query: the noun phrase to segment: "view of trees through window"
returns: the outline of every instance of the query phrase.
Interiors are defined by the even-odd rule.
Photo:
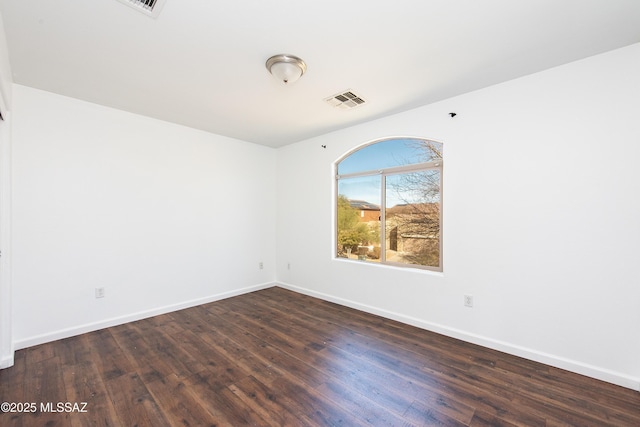
[[[368,145],[350,154],[338,163],[336,176],[337,188],[337,257],[415,267],[442,271],[441,253],[442,234],[441,229],[441,193],[443,160],[442,155],[442,144],[434,141],[410,138],[399,138],[386,140]]]

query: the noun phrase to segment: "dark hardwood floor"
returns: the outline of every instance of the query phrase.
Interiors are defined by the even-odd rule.
[[[0,371],[0,401],[22,404],[36,413],[0,413],[0,426],[258,426],[380,425],[393,426],[640,426],[640,393],[443,336],[279,288],[273,288],[17,351],[14,367]]]

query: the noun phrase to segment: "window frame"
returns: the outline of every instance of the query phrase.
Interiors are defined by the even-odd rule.
[[[344,260],[344,258],[338,256],[338,199],[339,193],[338,186],[341,179],[355,178],[380,175],[380,258],[379,262],[371,262],[367,264],[406,268],[439,272],[443,272],[443,182],[444,162],[442,157],[436,160],[405,165],[342,174],[338,174],[338,167],[341,162],[356,152],[378,143],[396,140],[411,140],[431,142],[441,144],[442,142],[432,139],[416,137],[391,137],[373,141],[362,145],[350,151],[338,159],[334,164],[334,236],[333,253],[335,259]],[[391,175],[398,175],[416,172],[432,171],[439,170],[439,219],[438,239],[439,261],[439,266],[431,266],[390,261],[386,260],[386,242],[387,238],[386,221],[386,178]],[[346,259],[346,261],[362,262],[358,260]]]

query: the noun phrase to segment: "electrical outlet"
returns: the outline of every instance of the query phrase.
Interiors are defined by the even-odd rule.
[[[464,305],[467,307],[473,307],[473,296],[471,295],[464,295]]]
[[[264,268],[264,266],[263,262],[259,262],[259,269],[263,270],[262,269]]]
[[[95,288],[95,298],[104,298],[105,296],[105,288],[101,287],[102,288]]]

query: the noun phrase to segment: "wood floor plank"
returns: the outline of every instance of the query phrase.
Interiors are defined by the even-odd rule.
[[[164,333],[162,329],[154,328],[144,330],[139,327],[140,322],[136,322],[131,325],[142,338],[141,346],[145,346],[150,351],[154,353],[157,358],[161,359],[166,365],[170,366],[170,371],[178,376],[187,377],[202,370],[206,364],[204,360],[200,359],[195,355],[189,352],[174,336]]]
[[[108,394],[102,378],[99,374],[100,370],[94,365],[92,361],[87,361],[71,365],[62,365],[63,377],[66,386],[68,403],[78,403],[83,412],[73,413],[70,417],[70,426],[99,426],[106,427],[112,425],[111,420],[117,419],[117,414]]]
[[[166,401],[156,402],[150,393],[141,377],[137,373],[133,373],[116,377],[106,381],[106,387],[110,398],[117,411],[117,419],[112,420],[112,425],[133,426],[143,427],[150,426],[167,426],[171,425],[164,413],[163,409],[167,407],[170,402]]]
[[[305,383],[313,388],[327,379],[326,375],[312,366],[301,361],[285,349],[277,347],[279,343],[270,332],[266,331],[262,328],[246,323],[246,319],[239,314],[235,313],[223,324],[219,324],[216,329],[229,335],[236,344],[248,350],[251,354],[252,359],[259,359],[262,366],[275,373],[275,377],[289,375],[304,379]],[[286,370],[281,370],[281,366],[286,366]],[[258,375],[257,371],[252,374]]]
[[[304,418],[307,423],[316,426],[351,426],[356,427],[370,424],[365,420],[357,418],[355,414],[350,413],[342,407],[337,405],[332,404],[330,400],[313,388],[309,387],[305,387],[290,378],[282,377],[275,380],[271,386],[275,393],[293,397],[288,401],[291,405],[290,410]]]
[[[228,387],[221,384],[214,373],[204,372],[193,376],[185,380],[190,392],[201,400],[202,404],[212,415],[212,420],[217,425],[229,426],[252,425],[262,426],[269,424],[262,418],[260,413],[256,412],[239,397],[232,392]]]
[[[345,387],[343,383],[331,381],[318,386],[317,391],[323,395],[337,406],[341,407],[350,413],[359,420],[372,425],[381,426],[404,426],[409,427],[413,425],[402,415],[397,414],[390,410],[378,399],[372,399],[362,394],[355,391],[349,387]]]
[[[217,346],[213,346],[208,344],[197,335],[190,331],[184,331],[179,336],[175,337],[175,341],[182,349],[193,357],[201,361],[202,368],[198,373],[205,371],[215,376],[220,384],[225,386],[233,384],[249,376],[249,373],[236,363],[234,359],[229,358],[219,351]]]
[[[26,365],[25,361],[26,355],[26,351],[17,351],[14,357],[14,366],[10,368],[0,370],[0,403],[7,402],[26,402],[27,398],[31,399],[31,396],[25,395],[25,385],[27,380],[26,375]],[[18,413],[6,412],[0,412],[0,426],[23,426],[22,416]]]
[[[27,362],[27,368],[25,390],[25,394],[29,402],[35,403],[38,409],[35,413],[24,414],[24,425],[55,425],[59,423],[66,425],[70,424],[68,413],[60,413],[48,411],[42,411],[42,404],[50,404],[57,408],[57,402],[67,402],[66,384],[64,384],[62,367],[58,356],[48,357],[43,360],[38,356],[34,357],[34,362]],[[27,356],[28,361],[30,356],[35,354],[34,351]]]
[[[111,332],[118,345],[131,365],[133,366],[135,371],[147,382],[163,378],[174,373],[177,370],[184,368],[181,366],[173,366],[160,354],[145,341],[143,335],[131,324],[127,324],[111,328]]]
[[[254,411],[264,419],[269,425],[288,426],[312,426],[304,417],[297,417],[288,409],[292,407],[291,396],[275,394],[273,389],[257,380],[254,376],[250,376],[230,386],[229,389]]]
[[[84,340],[80,344],[73,347],[75,352],[79,348],[86,348],[90,349],[90,354],[81,360],[89,359],[93,361],[97,370],[104,379],[108,380],[133,371],[134,367],[130,360],[126,358],[122,350],[109,330],[105,329],[91,334],[85,334],[79,337]]]
[[[500,417],[488,414],[481,411],[476,411],[469,425],[471,427],[516,427],[516,424],[513,424],[502,419]]]
[[[419,402],[415,402],[404,414],[407,420],[414,422],[418,426],[440,426],[444,425],[454,427],[460,427],[467,426],[469,422],[465,423],[461,422],[446,415],[429,405],[424,405]]]
[[[247,425],[270,426],[378,425],[389,426],[539,426],[636,427],[640,425],[640,393],[555,368],[443,336],[377,316],[275,287],[18,351],[14,366],[0,371],[0,400],[11,402],[88,402],[87,413],[58,413],[50,411],[0,414],[0,426],[172,426],[177,425],[236,426]]]

